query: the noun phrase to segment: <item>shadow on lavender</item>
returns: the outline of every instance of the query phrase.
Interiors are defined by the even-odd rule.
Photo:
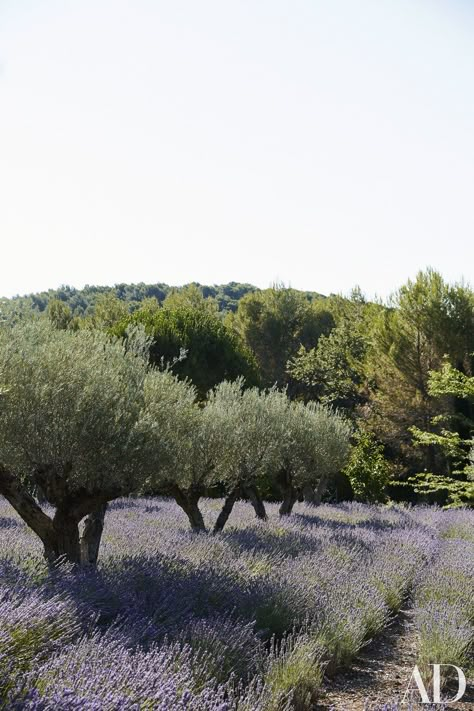
[[[184,709],[210,711],[269,711],[310,708],[325,673],[337,673],[337,668],[349,664],[363,645],[387,625],[440,549],[444,522],[455,528],[473,520],[471,514],[443,512],[438,509],[365,506],[357,503],[318,507],[318,511],[297,503],[293,517],[279,519],[276,504],[268,504],[269,522],[258,522],[246,504],[238,502],[227,529],[219,535],[191,533],[184,516],[172,501],[165,499],[128,499],[114,502],[107,515],[98,569],[75,572],[61,564],[52,575],[47,571],[37,539],[12,514],[6,502],[0,502],[0,520],[13,520],[15,525],[0,525],[0,698],[7,708],[46,709]],[[201,504],[207,525],[211,528],[221,502],[205,499]]]

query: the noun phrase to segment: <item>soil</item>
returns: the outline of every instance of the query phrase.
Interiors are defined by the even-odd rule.
[[[405,695],[416,660],[416,652],[417,642],[415,630],[410,618],[410,610],[404,610],[397,617],[376,639],[364,647],[349,669],[340,671],[335,678],[325,680],[324,690],[314,711],[393,711],[398,702],[400,711],[436,709],[440,711],[444,708],[462,711],[474,711],[474,689],[469,684],[463,699],[455,704],[443,705],[437,704],[433,706],[419,703],[414,694],[411,706]],[[445,695],[453,697],[457,694],[455,687],[452,691],[444,690]]]

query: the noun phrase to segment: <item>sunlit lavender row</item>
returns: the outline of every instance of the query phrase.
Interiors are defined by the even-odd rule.
[[[419,639],[419,663],[428,669],[431,664],[438,663],[451,664],[470,671],[474,668],[474,567],[474,515],[472,511],[445,511],[439,518],[438,526],[439,536],[438,548],[429,570],[423,573],[415,587],[414,596],[414,619]]]
[[[420,631],[420,658],[426,662],[426,649],[434,650],[426,621],[436,606],[436,620],[444,619],[445,638],[435,650],[445,655],[441,661],[453,661],[448,627],[465,655],[472,638],[472,537],[474,512],[422,508],[382,507],[353,504],[314,507],[296,503],[293,515],[281,520],[276,505],[268,505],[269,521],[257,521],[247,503],[237,503],[225,533],[192,533],[178,505],[167,499],[126,499],[112,505],[106,519],[99,568],[70,571],[66,564],[49,573],[38,540],[4,501],[0,505],[0,690],[3,707],[23,709],[136,709],[224,711],[270,711],[313,708],[326,675],[332,676],[348,665],[363,645],[385,627],[415,585],[416,623]],[[202,508],[210,531],[222,502],[206,499]]]

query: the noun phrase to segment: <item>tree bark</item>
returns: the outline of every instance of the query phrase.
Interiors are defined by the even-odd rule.
[[[232,491],[225,499],[223,507],[219,514],[213,529],[214,533],[222,531],[229,518],[235,503],[239,497],[240,492],[240,488],[238,487]]]
[[[105,515],[107,508],[107,503],[98,506],[85,519],[83,532],[80,541],[80,553],[82,565],[96,566],[98,558],[99,551],[104,524]]]
[[[56,504],[56,511],[53,519],[44,513],[39,505],[17,478],[10,472],[0,465],[0,492],[9,502],[28,526],[36,533],[43,543],[45,559],[51,564],[62,556],[75,565],[81,564],[81,547],[79,537],[79,522],[86,516],[94,516],[95,528],[91,527],[92,521],[86,524],[86,539],[91,546],[91,556],[97,558],[102,530],[98,519],[95,518],[98,511],[103,508],[104,512],[107,502],[123,494],[120,489],[110,489],[106,492],[89,492],[84,489],[71,494],[57,480],[49,493],[58,499],[51,498],[49,503]]]
[[[308,504],[312,505],[316,505],[316,500],[315,491],[313,487],[308,484],[303,487],[303,489],[304,501]]]
[[[79,527],[77,518],[71,515],[69,510],[58,508],[55,513],[53,520],[53,535],[52,540],[45,544],[45,557],[51,565],[59,558],[64,556],[67,561],[75,565],[80,564],[81,560],[80,552],[79,531]]]
[[[249,499],[255,511],[256,517],[261,520],[267,520],[267,516],[264,504],[256,488],[252,485],[247,485],[243,487],[243,492]]]
[[[283,496],[283,500],[280,506],[279,511],[280,516],[290,515],[297,498],[297,492],[293,484],[293,479],[290,467],[284,465],[279,472],[276,480]]]
[[[284,496],[283,501],[279,509],[280,516],[290,515],[292,511],[294,505],[297,499],[297,493],[295,489],[291,483],[288,483],[283,489]]]
[[[328,482],[327,476],[322,476],[319,481],[316,488],[314,495],[314,505],[317,506],[321,505],[322,497],[326,490]]]
[[[22,485],[15,476],[5,469],[0,466],[0,492],[9,502],[28,526],[38,535],[46,549],[46,547],[51,545],[55,535],[52,519],[46,514],[42,510],[35,500]]]
[[[198,506],[198,502],[200,497],[200,493],[196,491],[185,491],[177,486],[172,486],[172,493],[177,503],[187,515],[189,522],[193,531],[198,532],[204,532],[206,529],[202,514]]]

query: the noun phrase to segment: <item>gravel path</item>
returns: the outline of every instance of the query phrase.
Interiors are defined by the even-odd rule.
[[[413,624],[411,623],[409,610],[405,610],[387,627],[379,637],[363,649],[349,670],[340,672],[334,679],[326,679],[324,692],[314,711],[392,711],[403,698],[416,662],[416,636]],[[447,706],[447,710],[474,711],[474,696],[469,688],[461,702]],[[417,704],[411,707],[426,711],[431,708],[441,711],[442,705],[429,706],[425,704]],[[408,703],[400,705],[400,711],[409,711]]]

